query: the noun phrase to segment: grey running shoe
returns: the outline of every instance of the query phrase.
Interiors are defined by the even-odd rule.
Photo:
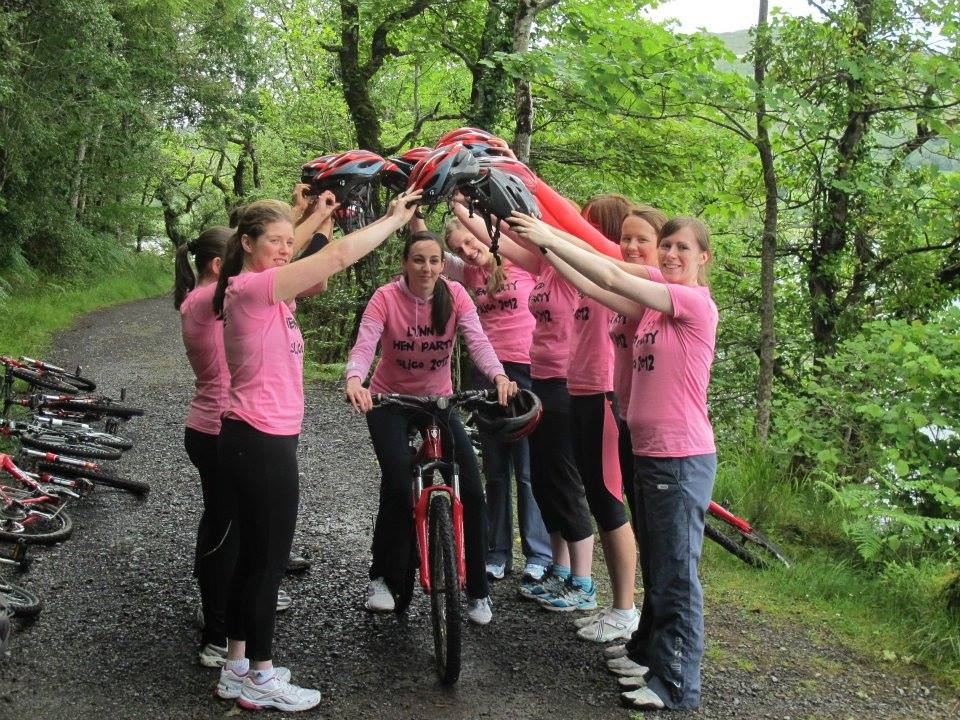
[[[276,675],[261,683],[254,681],[252,673],[248,673],[243,682],[237,704],[244,709],[259,710],[271,708],[286,712],[294,712],[308,710],[319,704],[321,699],[320,692],[314,689],[302,688],[281,679]]]
[[[215,694],[222,699],[235,699],[240,696],[242,686],[247,674],[239,675],[232,671],[226,668],[222,668]],[[289,681],[291,676],[290,669],[283,667],[274,667],[275,676],[285,682]]]

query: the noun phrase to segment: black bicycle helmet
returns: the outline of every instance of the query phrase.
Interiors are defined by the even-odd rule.
[[[458,142],[436,149],[417,163],[410,175],[409,190],[423,190],[420,204],[433,205],[450,200],[454,192],[458,187],[476,178],[480,171],[477,159]]]
[[[502,407],[496,400],[485,401],[476,405],[475,416],[475,423],[478,430],[483,434],[504,442],[514,442],[530,434],[536,427],[542,416],[542,405],[539,397],[529,390],[522,389]]]
[[[503,171],[496,167],[489,167],[482,175],[464,189],[465,194],[471,199],[474,209],[485,215],[489,215],[500,220],[508,220],[514,210],[540,218],[541,214],[537,201],[521,178]]]

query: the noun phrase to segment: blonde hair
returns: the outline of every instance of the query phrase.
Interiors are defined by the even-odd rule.
[[[495,258],[491,255],[487,264],[487,270],[489,274],[485,288],[487,293],[491,298],[495,297],[497,292],[509,278],[506,268],[502,264],[498,264]],[[449,245],[449,239],[453,232],[460,229],[467,230],[457,217],[452,217],[444,224],[443,237],[444,243],[448,250],[454,252]]]
[[[644,220],[653,228],[655,232],[659,233],[661,229],[668,221],[667,215],[659,209],[652,206],[640,203],[630,205],[625,219],[630,216],[638,217]]]

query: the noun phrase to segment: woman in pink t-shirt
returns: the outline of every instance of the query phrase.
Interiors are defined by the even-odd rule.
[[[593,526],[583,484],[577,468],[571,434],[571,403],[567,377],[572,329],[578,293],[533,246],[519,238],[512,239],[506,235],[499,240],[500,252],[513,263],[536,275],[538,280],[529,297],[528,307],[535,321],[530,351],[532,390],[543,403],[543,415],[537,428],[530,436],[532,489],[551,540],[552,564],[543,577],[525,576],[519,589],[521,597],[538,601],[544,609],[557,612],[596,609],[596,592],[592,578]],[[453,207],[459,220],[483,243],[491,242],[483,221],[477,216],[471,217],[461,204]]]
[[[641,566],[647,583],[639,628],[628,645],[628,656],[609,661],[617,674],[645,678],[638,689],[623,694],[624,702],[641,709],[694,709],[700,704],[700,667],[703,651],[703,597],[697,571],[703,540],[704,516],[710,500],[716,468],[715,445],[707,411],[707,389],[714,352],[718,315],[705,278],[712,255],[707,227],[696,218],[682,217],[667,221],[658,234],[659,271],[648,269],[649,278],[632,275],[611,262],[558,237],[544,224],[528,216],[514,215],[517,230],[546,251],[556,254],[601,289],[621,298],[612,305],[627,301],[626,315],[643,309],[634,339],[633,368],[628,418],[633,444]]]
[[[218,443],[218,464],[234,490],[239,551],[230,583],[226,614],[227,658],[216,691],[221,698],[236,698],[239,705],[251,709],[306,710],[319,703],[319,692],[290,684],[290,670],[272,667],[272,644],[277,592],[292,542],[298,507],[299,486],[296,452],[303,412],[302,369],[304,342],[293,313],[296,297],[321,286],[330,276],[366,255],[411,219],[419,193],[401,194],[381,219],[302,260],[290,264],[295,239],[291,208],[283,202],[262,199],[245,207],[227,247],[213,300],[214,311],[223,318],[223,343],[231,380]],[[332,193],[323,193],[317,201],[331,211],[336,204]]]
[[[378,289],[367,304],[346,368],[346,396],[357,410],[367,414],[368,427],[382,473],[379,506],[374,532],[366,607],[373,611],[392,611],[409,561],[413,531],[408,442],[410,427],[423,424],[422,414],[392,405],[373,408],[371,392],[422,395],[452,395],[450,362],[457,331],[462,333],[477,369],[496,386],[501,402],[516,393],[516,383],[510,381],[481,327],[476,308],[462,284],[440,278],[444,255],[439,240],[429,232],[414,232],[406,242],[403,253],[403,275]],[[485,505],[479,469],[471,444],[457,412],[448,412],[441,426],[444,447],[453,447],[459,468],[464,516],[465,553],[467,569],[468,619],[482,626],[492,619],[485,565],[486,537]],[[379,342],[382,353],[367,390],[363,385]]]
[[[535,321],[528,309],[529,295],[538,280],[524,269],[506,260],[498,265],[489,250],[454,217],[445,224],[444,240],[451,253],[445,256],[444,275],[465,285],[474,297],[481,323],[509,378],[523,389],[531,389],[530,346]],[[511,484],[511,469],[516,480],[517,513],[522,549],[526,562],[522,576],[542,577],[552,562],[550,539],[531,488],[529,445],[526,438],[507,443],[481,435],[488,521],[489,543],[486,559],[488,577],[498,580],[511,572],[514,536]],[[477,378],[476,387],[486,387],[485,378]]]
[[[195,392],[190,404],[185,425],[184,444],[188,457],[200,474],[203,508],[197,534],[193,571],[199,586],[204,620],[199,657],[201,664],[214,667],[222,663],[226,644],[225,616],[228,584],[234,568],[237,547],[236,534],[229,531],[233,517],[232,504],[223,499],[232,497],[224,477],[218,472],[217,447],[221,424],[220,414],[229,389],[229,375],[224,354],[221,322],[213,311],[212,299],[222,262],[222,254],[234,230],[224,227],[212,227],[178,248],[176,255],[174,306],[180,313],[183,344],[195,378]],[[196,273],[190,263],[188,255],[193,257]]]

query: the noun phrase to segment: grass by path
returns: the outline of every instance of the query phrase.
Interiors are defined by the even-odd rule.
[[[0,353],[13,356],[40,354],[48,347],[53,333],[68,327],[80,316],[97,309],[147,297],[155,297],[170,290],[172,285],[172,267],[166,258],[143,254],[132,258],[126,265],[109,275],[97,277],[41,280],[29,289],[13,288],[7,297],[0,301],[0,311],[4,319],[0,323]]]

